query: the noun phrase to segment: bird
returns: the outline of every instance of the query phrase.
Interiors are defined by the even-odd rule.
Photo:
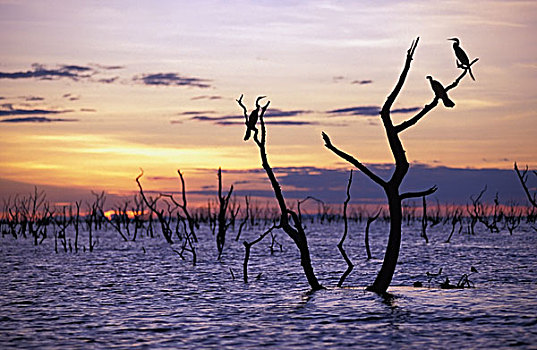
[[[244,141],[246,141],[250,138],[251,134],[251,131],[254,130],[254,132],[256,128],[255,126],[258,120],[258,109],[254,109],[251,113],[246,123],[247,129],[244,137]]]
[[[447,93],[445,89],[440,82],[437,81],[432,78],[433,77],[429,75],[425,78],[429,79],[432,88],[435,94],[435,96],[442,100],[445,107],[447,107],[451,108],[455,106],[455,103],[449,98]]]
[[[252,130],[256,132],[256,124],[258,120],[259,116],[259,112],[261,108],[259,101],[266,96],[259,96],[256,100],[256,109],[252,111],[248,118],[246,122],[247,129],[244,137],[244,141],[246,141],[250,138]]]
[[[470,60],[465,52],[460,46],[460,42],[458,38],[451,38],[446,40],[449,40],[454,41],[453,46],[454,51],[457,59],[457,66],[468,70],[470,76],[475,82],[475,79],[471,70]]]

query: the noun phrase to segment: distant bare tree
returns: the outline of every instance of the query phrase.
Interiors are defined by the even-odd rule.
[[[347,277],[352,271],[354,267],[354,265],[344,250],[343,245],[347,236],[348,232],[348,223],[347,212],[348,204],[350,200],[350,189],[352,182],[353,169],[350,172],[349,179],[347,184],[346,193],[346,199],[344,202],[343,210],[344,230],[343,234],[337,246],[343,258],[347,264],[347,268],[340,278],[337,285],[340,288]]]
[[[369,241],[369,233],[370,225],[379,217],[382,212],[382,208],[381,208],[376,212],[378,213],[373,215],[373,216],[368,214],[367,222],[366,223],[364,239],[365,243],[366,252],[367,256],[367,260],[369,260],[372,258]]]
[[[349,154],[342,151],[333,145],[328,135],[323,132],[322,134],[326,147],[338,156],[355,166],[384,190],[388,201],[390,221],[390,232],[387,247],[382,266],[374,282],[366,289],[382,294],[386,292],[392,280],[399,254],[401,239],[402,211],[402,201],[409,198],[421,197],[435,192],[437,188],[434,186],[425,191],[401,193],[399,189],[402,182],[409,169],[409,164],[399,134],[414,125],[438,105],[439,101],[446,96],[448,91],[455,88],[468,72],[467,68],[457,77],[453,83],[444,88],[437,81],[433,85],[431,77],[431,82],[435,95],[432,101],[426,105],[414,116],[398,125],[394,125],[390,115],[390,111],[405,82],[419,39],[418,37],[411,45],[407,52],[405,65],[397,83],[381,108],[380,115],[395,163],[395,168],[391,177],[388,181],[382,179],[361,162]]]
[[[142,186],[140,182],[140,178],[144,175],[142,168],[140,173],[135,180],[138,185],[141,197],[147,206],[157,217],[161,225],[162,233],[168,243],[171,245],[174,243],[172,237],[172,231],[170,227],[170,222],[171,218],[170,215],[166,216],[163,209],[158,209],[158,201],[162,196],[161,194],[155,198],[147,198],[144,193]]]
[[[426,231],[428,225],[427,207],[426,196],[423,196],[422,199],[422,222],[421,220],[422,228],[421,235],[424,239],[426,243],[429,243],[429,240],[427,236]]]
[[[220,261],[224,246],[226,234],[232,222],[227,220],[227,214],[229,206],[231,196],[233,192],[233,185],[231,185],[227,195],[222,195],[222,176],[221,167],[218,170],[218,196],[219,208],[217,220],[218,220],[218,230],[216,234],[216,241],[218,253],[218,259]]]
[[[462,218],[462,210],[458,208],[455,208],[453,212],[450,220],[451,222],[452,228],[448,237],[445,242],[445,243],[449,243],[455,231],[456,225],[459,224],[459,233],[461,232],[463,227]]]

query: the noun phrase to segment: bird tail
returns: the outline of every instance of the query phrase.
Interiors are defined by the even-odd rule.
[[[443,103],[445,107],[452,108],[456,105],[455,104],[448,96],[446,96],[442,98]]]
[[[473,80],[475,81],[475,78],[471,70],[471,67],[468,67],[468,71],[470,76],[472,79]]]
[[[249,128],[247,128],[244,138],[244,141],[246,141],[250,138],[251,134],[251,129]]]

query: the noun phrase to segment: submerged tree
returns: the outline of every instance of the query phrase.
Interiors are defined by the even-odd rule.
[[[245,141],[249,139],[253,131],[253,140],[259,149],[262,165],[271,183],[280,211],[280,221],[279,226],[293,241],[299,250],[300,254],[301,264],[309,284],[313,291],[323,289],[322,285],[318,281],[313,270],[309,249],[305,232],[301,221],[298,214],[294,211],[288,208],[279,183],[268,161],[266,149],[266,130],[264,120],[264,115],[270,103],[270,100],[263,106],[259,105],[260,100],[265,96],[261,96],[256,99],[256,107],[249,116],[247,109],[243,104],[241,95],[237,102],[243,110],[247,128]],[[259,121],[260,131],[256,125]]]
[[[531,205],[535,208],[537,208],[537,192],[531,193],[528,187],[528,166],[521,172],[518,168],[516,161],[514,164],[514,169],[520,182],[525,194],[526,194],[527,198]],[[537,171],[532,171],[532,172],[537,178]]]
[[[413,117],[395,126],[390,116],[390,111],[405,82],[419,40],[419,36],[411,45],[407,52],[405,65],[397,83],[381,108],[380,115],[395,163],[395,168],[390,179],[386,181],[377,175],[365,165],[351,155],[339,149],[333,145],[328,135],[323,132],[322,134],[326,147],[334,153],[354,166],[361,171],[384,190],[388,201],[390,220],[390,230],[388,242],[382,266],[373,284],[367,287],[368,290],[383,294],[387,291],[393,277],[399,254],[401,239],[402,213],[402,201],[409,198],[421,197],[434,193],[438,187],[433,186],[424,191],[400,193],[400,186],[410,167],[399,134],[414,125],[429,112],[437,106],[440,99],[446,102],[448,91],[455,88],[468,72],[470,68],[478,59],[474,60],[466,66],[458,66],[464,70],[452,84],[444,88],[440,83],[436,82],[432,86],[435,95],[432,101],[426,105]]]

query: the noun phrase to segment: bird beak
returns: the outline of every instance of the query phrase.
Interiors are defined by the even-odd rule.
[[[450,38],[446,40],[456,41],[458,39],[454,38]]]
[[[258,98],[257,96],[256,103],[256,107],[259,108],[260,108],[259,101],[267,96],[259,96]]]

